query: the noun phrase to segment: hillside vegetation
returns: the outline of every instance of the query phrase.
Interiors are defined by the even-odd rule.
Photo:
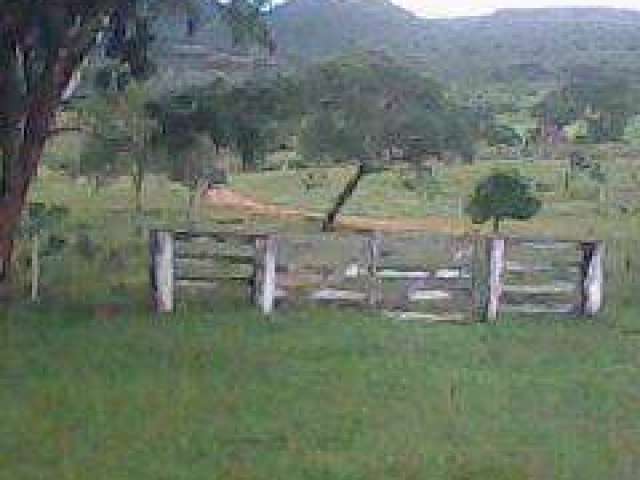
[[[575,67],[583,65],[597,66],[609,70],[621,69],[630,73],[638,72],[640,65],[640,12],[611,9],[574,9],[504,10],[486,17],[433,20],[419,19],[388,1],[374,0],[323,1],[309,0],[293,0],[274,11],[272,21],[275,37],[283,56],[306,61],[339,54],[356,49],[386,50],[443,79],[466,83],[474,80],[509,82],[547,82],[559,78]]]
[[[165,22],[156,29],[159,40],[158,50],[169,62],[168,69],[162,73],[177,83],[186,79],[200,84],[213,74],[239,77],[302,65],[362,50],[385,52],[441,80],[466,85],[503,83],[546,84],[556,82],[576,68],[586,66],[635,74],[640,70],[640,12],[605,8],[527,9],[501,10],[490,16],[448,19],[427,19],[419,18],[387,0],[291,0],[274,8],[268,18],[277,47],[274,56],[260,49],[234,46],[229,39],[229,31],[212,16],[204,20],[193,36],[188,36],[183,22]]]

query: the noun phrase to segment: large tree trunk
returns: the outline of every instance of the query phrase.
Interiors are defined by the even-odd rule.
[[[24,208],[31,183],[36,173],[43,151],[46,139],[48,127],[51,121],[53,110],[46,111],[34,105],[27,119],[25,125],[23,138],[18,155],[4,159],[11,164],[11,175],[8,180],[8,187],[0,201],[0,273],[0,281],[6,283],[9,279],[15,234],[21,219],[22,212]]]
[[[325,232],[329,232],[334,230],[337,217],[344,206],[354,193],[363,177],[366,175],[366,169],[365,164],[361,162],[355,175],[351,178],[327,215],[323,223],[322,230]]]
[[[4,166],[3,189],[0,200],[0,279],[4,284],[8,281],[15,237],[31,184],[37,172],[46,141],[64,92],[76,67],[86,54],[86,50],[73,51],[69,49],[60,48],[56,55],[52,55],[49,62],[45,65],[36,88],[26,94],[22,110],[3,111],[4,104],[9,103],[11,96],[21,95],[14,84],[0,81],[0,116],[6,130],[1,132]],[[10,67],[16,68],[15,62]]]

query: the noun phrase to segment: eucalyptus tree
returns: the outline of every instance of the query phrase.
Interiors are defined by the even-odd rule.
[[[234,39],[252,38],[270,44],[268,29],[260,20],[266,1],[262,0],[185,0],[2,0],[0,7],[0,146],[2,165],[0,183],[0,279],[6,279],[13,247],[14,235],[23,212],[30,187],[38,169],[47,140],[55,128],[56,114],[67,99],[83,64],[99,45],[104,46],[106,54],[127,65],[133,76],[149,75],[147,46],[152,39],[149,29],[154,15],[181,14],[189,7],[189,18],[195,18],[194,7],[204,7],[215,9],[223,19],[231,23]]]

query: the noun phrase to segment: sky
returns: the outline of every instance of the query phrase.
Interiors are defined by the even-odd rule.
[[[421,16],[434,17],[444,17],[467,16],[489,14],[497,9],[506,8],[527,8],[581,6],[627,8],[640,10],[640,0],[393,0],[393,2]]]

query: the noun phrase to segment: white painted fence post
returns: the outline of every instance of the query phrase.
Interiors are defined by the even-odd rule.
[[[153,230],[151,233],[150,243],[151,263],[151,273],[154,307],[157,313],[170,313],[174,311],[174,237],[173,232]]]
[[[581,244],[582,254],[582,286],[581,312],[583,315],[591,317],[597,315],[602,310],[604,303],[604,261],[605,247],[603,242],[590,242]]]
[[[273,235],[256,239],[256,269],[254,281],[254,301],[265,315],[269,315],[273,312],[275,304],[276,288],[277,243],[277,239]]]
[[[504,238],[493,238],[489,239],[489,286],[487,310],[487,320],[492,323],[497,322],[500,310],[500,304],[502,296],[504,284],[505,258],[505,252],[506,242]]]

